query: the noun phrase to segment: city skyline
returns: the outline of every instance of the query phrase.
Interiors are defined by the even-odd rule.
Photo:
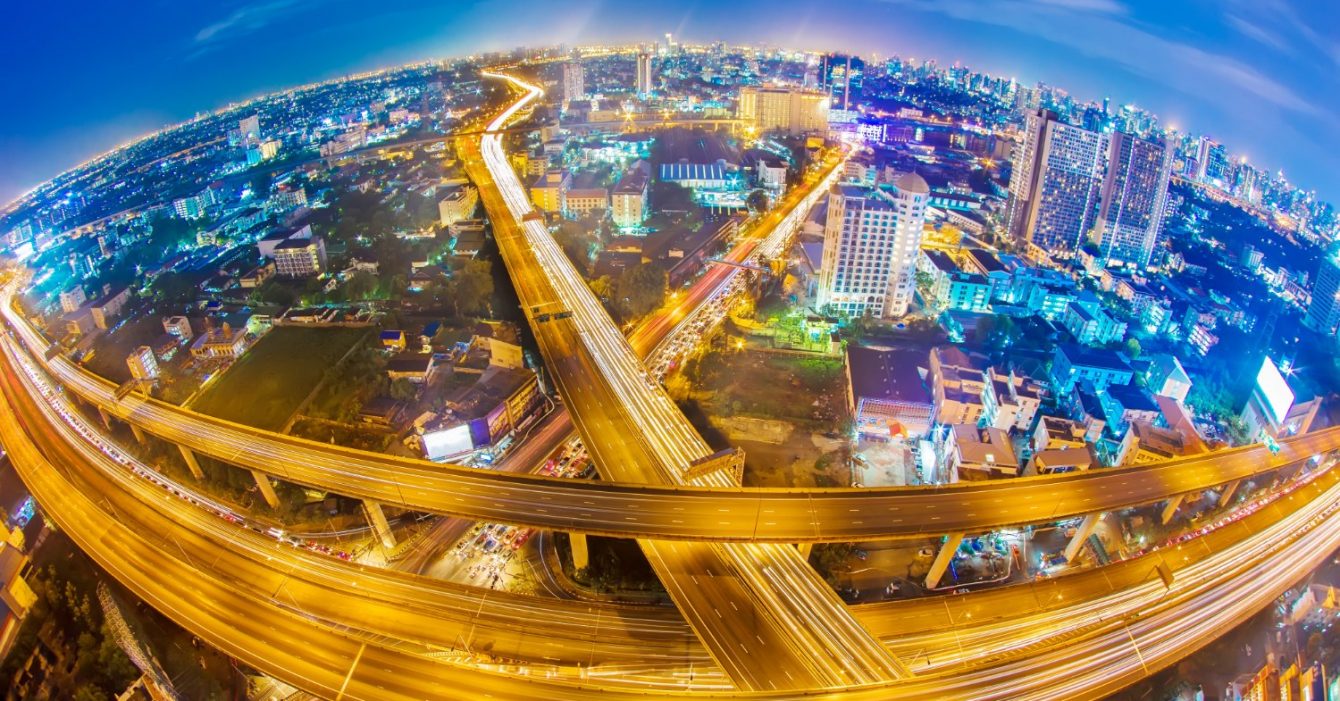
[[[1290,180],[1330,201],[1336,200],[1337,145],[1335,80],[1340,44],[1325,22],[1308,22],[1324,11],[1320,3],[1253,3],[1237,0],[1212,7],[1154,8],[1152,3],[1109,0],[994,0],[985,3],[855,2],[819,11],[804,2],[748,3],[730,7],[700,5],[630,10],[626,2],[578,3],[561,16],[540,21],[528,0],[489,3],[465,9],[415,8],[406,3],[382,3],[374,12],[348,2],[273,1],[227,4],[209,15],[169,7],[109,9],[91,6],[61,21],[62,35],[38,45],[22,33],[4,37],[7,64],[21,66],[5,79],[9,92],[25,96],[33,105],[0,118],[0,149],[11,156],[0,167],[0,201],[6,202],[55,175],[132,138],[223,105],[293,85],[417,59],[440,58],[529,44],[654,40],[668,30],[691,41],[764,42],[797,50],[851,47],[856,53],[932,57],[946,66],[958,59],[975,70],[1018,77],[1025,85],[1040,81],[1072,91],[1079,98],[1134,102],[1159,115],[1167,126],[1209,135],[1268,171],[1283,170]],[[47,9],[26,6],[10,27],[38,26],[58,20]],[[503,33],[487,24],[500,11],[517,18]]]

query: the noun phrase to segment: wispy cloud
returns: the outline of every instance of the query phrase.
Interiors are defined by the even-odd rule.
[[[1243,35],[1288,55],[1296,56],[1303,52],[1320,56],[1330,70],[1340,66],[1340,41],[1324,36],[1310,23],[1300,15],[1296,7],[1288,0],[1226,0],[1224,19],[1228,25]]]
[[[1253,67],[1232,57],[1205,50],[1190,43],[1166,37],[1132,18],[1124,6],[1113,0],[885,0],[892,4],[921,12],[944,15],[956,20],[1003,27],[1070,48],[1085,56],[1114,64],[1135,75],[1222,106],[1226,101],[1248,95],[1275,107],[1297,113],[1316,116],[1320,110],[1288,87]]]
[[[206,53],[218,42],[259,31],[284,16],[301,8],[309,0],[270,0],[265,2],[243,5],[225,17],[202,28],[194,36],[195,49],[188,58],[194,58]]]

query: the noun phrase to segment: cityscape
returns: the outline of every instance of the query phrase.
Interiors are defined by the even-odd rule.
[[[589,43],[537,36],[516,48],[422,57],[228,101],[110,149],[20,194],[0,209],[0,662],[8,699],[610,699],[661,698],[1340,700],[1340,218],[1321,182],[1295,182],[1230,140],[1124,101],[897,51],[729,41],[672,30]],[[213,52],[216,35],[295,7],[251,4],[195,38]]]

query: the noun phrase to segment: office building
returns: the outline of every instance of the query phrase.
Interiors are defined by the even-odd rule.
[[[323,239],[318,235],[310,238],[290,238],[277,245],[274,250],[274,256],[277,275],[293,278],[317,276],[324,272],[326,265],[326,251]]]
[[[584,65],[578,60],[571,60],[563,66],[563,98],[570,102],[580,100],[586,97],[586,92],[584,76]]]
[[[159,371],[157,361],[152,349],[148,346],[138,346],[127,358],[127,362],[132,378],[139,380],[152,380],[157,378]]]
[[[260,142],[261,132],[259,120],[259,116],[254,114],[243,119],[239,120],[239,131],[243,145],[248,145]]]
[[[1334,335],[1340,326],[1340,261],[1333,255],[1328,255],[1322,261],[1319,268],[1316,281],[1312,289],[1310,302],[1306,314],[1305,321],[1308,326],[1326,335]]]
[[[651,55],[647,53],[639,53],[637,57],[636,76],[636,91],[639,96],[648,96],[652,91],[652,86],[653,76]]]
[[[830,193],[816,308],[845,313],[853,317],[869,314],[880,318],[893,318],[906,314],[915,290],[915,270],[930,190],[925,180],[913,172],[899,177],[894,183],[872,187],[839,183]]]
[[[1115,133],[1110,136],[1106,174],[1104,178],[1099,209],[1097,234],[1099,250],[1107,260],[1134,264],[1143,268],[1148,264],[1162,226],[1173,157],[1172,149],[1166,144],[1150,142],[1127,134]]]
[[[471,218],[477,206],[478,200],[478,192],[475,187],[465,184],[459,184],[451,187],[442,192],[438,205],[440,224],[444,226],[450,226],[464,220]]]
[[[1027,114],[1024,138],[1010,181],[1007,219],[1011,236],[1027,245],[1032,257],[1070,257],[1096,223],[1107,154],[1107,136],[1059,122],[1053,112],[1039,110]]]
[[[761,133],[775,131],[797,134],[827,131],[829,100],[823,93],[819,92],[779,87],[745,87],[740,89],[737,114],[739,118],[748,122]]]

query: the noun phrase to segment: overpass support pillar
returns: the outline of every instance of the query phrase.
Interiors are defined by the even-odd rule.
[[[1161,515],[1161,523],[1165,525],[1170,522],[1185,499],[1185,495],[1178,495],[1169,499],[1165,505]]]
[[[581,533],[570,533],[569,538],[574,570],[580,570],[589,566],[589,553],[586,535]]]
[[[798,551],[802,558],[808,559],[813,549],[813,543],[806,542],[797,544]]]
[[[396,539],[382,508],[380,504],[374,501],[364,500],[363,505],[366,516],[374,532],[379,538],[385,548],[394,548],[396,544]]]
[[[940,580],[951,563],[964,537],[964,533],[954,533],[947,536],[935,558],[926,577],[925,583],[926,589],[933,589],[939,585]]]
[[[133,435],[139,445],[146,445],[146,437],[142,429],[138,425],[131,423],[133,424],[129,424]]]
[[[279,500],[268,475],[258,470],[251,470],[252,474],[265,501],[270,508],[275,509],[279,507]]]
[[[1218,503],[1220,507],[1226,506],[1231,498],[1233,497],[1241,482],[1241,478],[1228,483],[1223,488],[1218,498]]]
[[[111,429],[111,417],[104,408],[98,407],[97,411],[103,423],[105,428],[109,430]]]
[[[1085,516],[1067,545],[1063,554],[1068,563],[1073,562],[1085,542],[1092,534],[1102,515],[1101,513],[1093,513]]]
[[[178,445],[179,450],[193,477],[198,481],[204,478],[203,472],[194,454],[190,449],[183,445]]]

